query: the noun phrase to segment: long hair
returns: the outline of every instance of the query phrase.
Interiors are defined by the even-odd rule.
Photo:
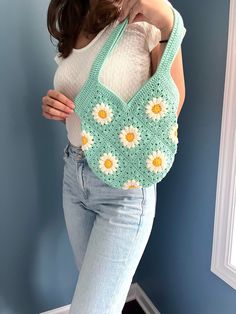
[[[65,58],[69,56],[75,45],[78,35],[83,27],[84,32],[88,34],[96,34],[102,30],[105,27],[116,20],[119,15],[119,10],[122,0],[93,0],[93,4],[90,8],[90,0],[51,0],[47,12],[47,27],[50,34],[50,41],[52,36],[58,41],[57,48],[60,57]]]

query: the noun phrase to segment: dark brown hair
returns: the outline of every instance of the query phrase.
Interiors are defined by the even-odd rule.
[[[93,4],[90,6],[90,0],[51,0],[48,8],[47,17],[47,27],[50,34],[50,39],[53,37],[58,40],[57,47],[60,57],[65,58],[69,56],[76,43],[77,37],[83,26],[83,31],[87,34],[96,34],[102,30],[105,27],[116,20],[119,15],[119,9],[123,0],[91,0]]]

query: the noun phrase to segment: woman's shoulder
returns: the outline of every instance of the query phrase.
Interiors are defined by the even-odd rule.
[[[147,48],[150,53],[152,51],[154,47],[156,47],[161,39],[161,32],[159,28],[145,21],[139,21],[127,25],[127,29],[126,30],[127,34],[133,33],[137,36],[141,36],[144,40]],[[117,26],[118,23],[117,19],[115,22],[110,25],[107,26],[102,33],[105,35],[104,39],[105,41],[107,35],[108,37],[113,28]],[[62,61],[63,59],[58,52],[54,57],[55,62],[59,65]],[[164,0],[168,5],[172,6],[171,2],[168,0]]]
[[[58,51],[54,57],[55,62],[59,65],[63,59],[62,58],[61,56],[60,58],[60,54]]]
[[[157,46],[161,38],[161,34],[160,29],[153,25],[145,21],[138,21],[140,22],[135,22],[127,25],[127,33],[132,32],[136,33],[137,36],[141,36],[143,37],[146,44],[148,50],[150,51],[156,46]]]
[[[149,23],[145,21],[138,21],[140,22],[136,22],[129,24],[128,23],[127,31],[132,30],[138,33],[142,33],[145,37],[146,42],[148,50],[150,51],[159,44],[159,42],[161,39],[161,32],[159,28],[154,25]],[[172,7],[173,7],[170,1],[168,0],[164,0],[166,3]]]

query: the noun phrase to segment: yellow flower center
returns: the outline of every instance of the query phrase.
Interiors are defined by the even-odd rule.
[[[174,134],[175,134],[176,137],[178,137],[178,130],[176,129]]]
[[[158,114],[160,111],[161,113],[161,108],[160,104],[154,104],[152,108],[153,113]]]
[[[110,159],[106,159],[104,163],[105,167],[107,168],[111,168],[113,164],[111,160]]]
[[[86,136],[82,136],[82,145],[86,145],[87,144],[88,140]]]
[[[155,159],[154,157],[153,164],[156,168],[157,167],[162,165],[162,159],[160,157],[156,157]]]
[[[134,140],[134,133],[127,133],[126,136],[127,141],[128,141],[130,142]]]
[[[129,189],[136,188],[136,186],[135,185],[131,185],[130,184]]]
[[[99,110],[98,114],[100,118],[106,118],[107,116],[107,114],[105,110]]]

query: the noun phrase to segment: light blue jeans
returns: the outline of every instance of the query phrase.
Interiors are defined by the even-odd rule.
[[[156,201],[156,184],[146,188],[130,189],[126,190],[113,188],[105,183],[93,173],[88,164],[81,147],[77,147],[68,142],[64,149],[63,200],[63,207],[66,225],[69,237],[79,274],[70,309],[69,314],[121,314],[125,303],[134,274],[141,258],[150,235],[155,215]]]

